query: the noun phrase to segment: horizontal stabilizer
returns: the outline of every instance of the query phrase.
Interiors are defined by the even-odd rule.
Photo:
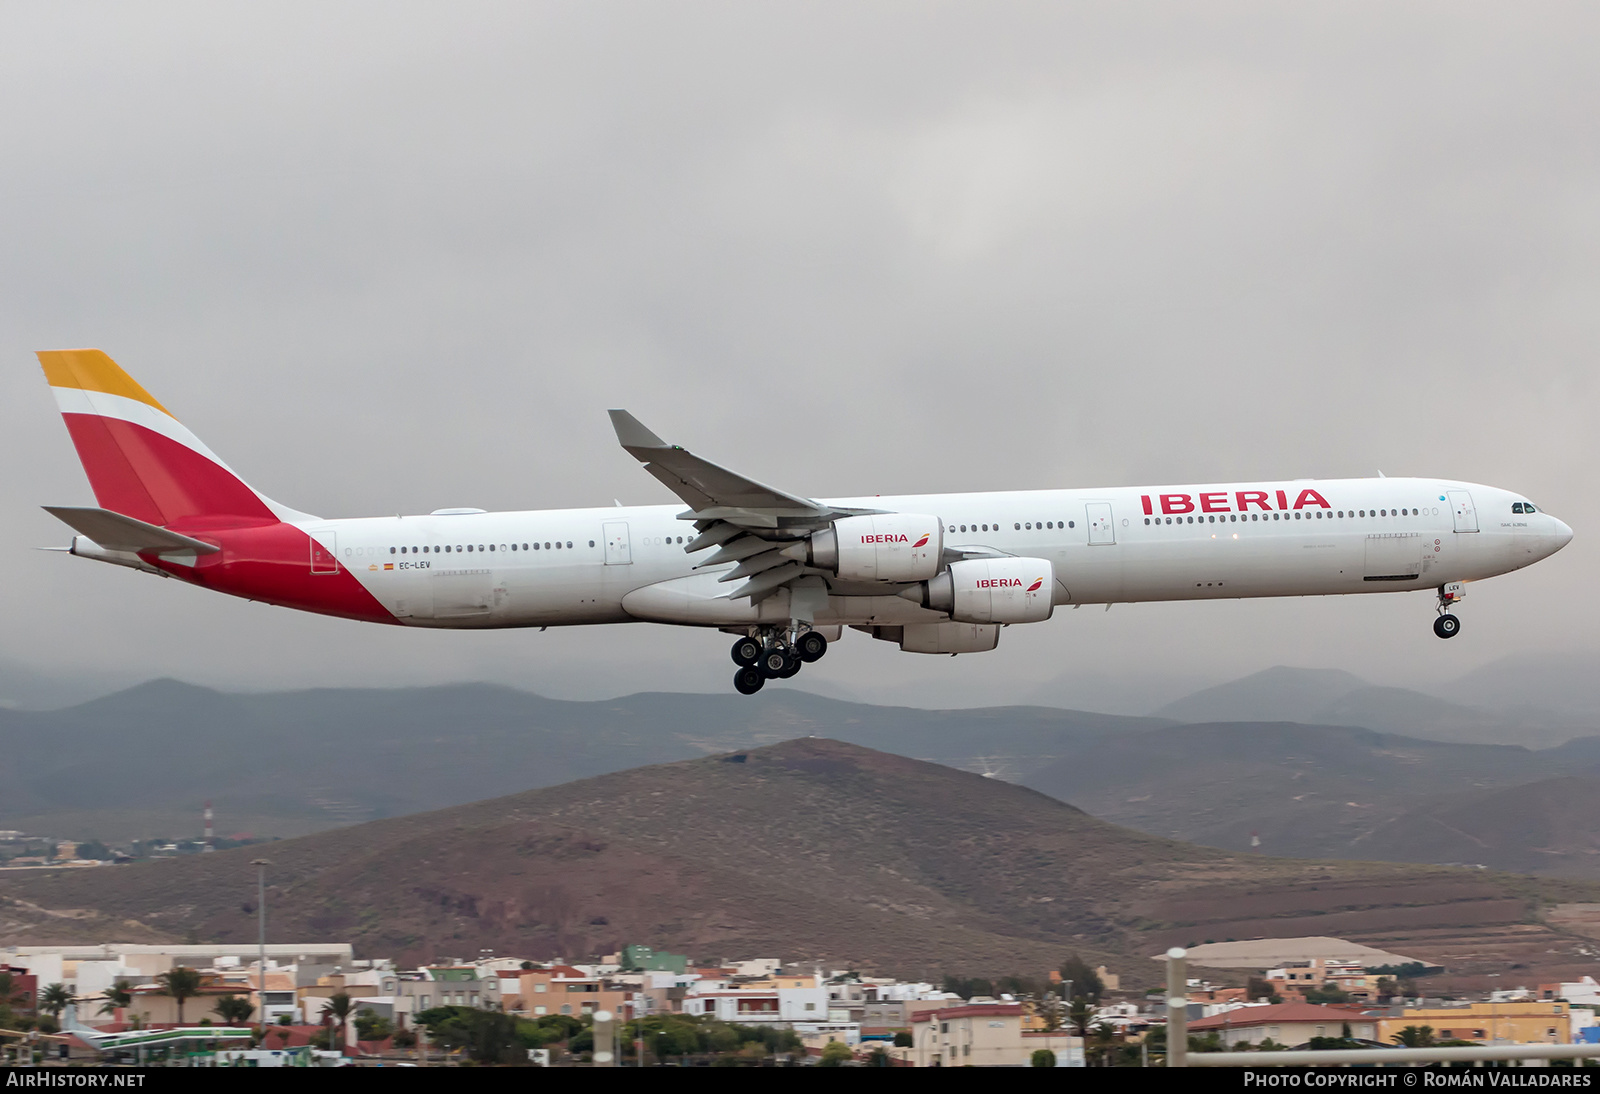
[[[220,551],[218,547],[118,513],[99,508],[44,506],[45,510],[100,546],[109,550],[163,554],[178,553],[211,554]]]

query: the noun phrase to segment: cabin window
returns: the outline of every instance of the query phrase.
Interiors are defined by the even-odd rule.
[[[537,551],[541,549],[541,545],[537,542],[533,544],[533,549]]]

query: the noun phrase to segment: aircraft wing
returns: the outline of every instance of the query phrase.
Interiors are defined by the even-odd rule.
[[[178,553],[211,554],[219,551],[220,547],[111,511],[97,508],[44,506],[45,510],[100,546],[110,550],[163,554]]]
[[[691,508],[679,518],[694,521],[699,534],[685,547],[689,553],[719,547],[700,567],[737,561],[738,565],[721,580],[751,579],[728,595],[732,598],[749,597],[756,603],[802,579],[822,574],[805,567],[805,537],[840,517],[875,511],[832,507],[750,479],[662,440],[624,409],[608,412],[621,446]]]

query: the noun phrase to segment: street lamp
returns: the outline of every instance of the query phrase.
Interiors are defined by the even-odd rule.
[[[258,987],[259,991],[258,1026],[262,1043],[264,1043],[266,1028],[265,943],[266,914],[265,909],[265,888],[264,884],[265,868],[272,864],[269,859],[255,859],[249,864],[258,867]]]

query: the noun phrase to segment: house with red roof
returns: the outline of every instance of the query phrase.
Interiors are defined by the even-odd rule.
[[[1268,1039],[1285,1046],[1301,1045],[1317,1037],[1340,1038],[1348,1025],[1350,1037],[1371,1042],[1377,1040],[1377,1020],[1357,1010],[1295,1002],[1261,1006],[1248,1005],[1190,1022],[1188,1028],[1191,1034],[1203,1036],[1216,1032],[1225,1047],[1244,1042],[1257,1043]]]

